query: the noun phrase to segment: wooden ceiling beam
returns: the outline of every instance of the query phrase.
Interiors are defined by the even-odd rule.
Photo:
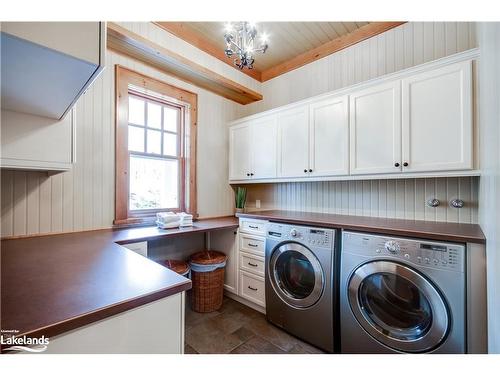
[[[345,35],[332,40],[311,50],[305,52],[293,58],[261,72],[261,81],[264,82],[283,74],[291,71],[322,58],[346,48],[367,39],[401,25],[406,22],[372,22]]]
[[[245,74],[261,82],[261,71],[254,69],[245,69],[241,70],[236,67],[233,62],[233,59],[226,57],[222,47],[213,43],[213,42],[193,30],[183,22],[163,22],[159,21],[153,23],[161,28],[185,41],[203,51]]]
[[[107,22],[107,47],[119,53],[133,58],[157,69],[165,73],[234,101],[241,104],[248,104],[257,101],[262,100],[262,95],[248,88],[186,58],[139,35],[112,22]]]

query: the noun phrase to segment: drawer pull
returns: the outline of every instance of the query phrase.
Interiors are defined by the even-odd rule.
[[[258,267],[258,265],[253,263],[248,262],[248,266],[249,265],[253,267]]]
[[[258,245],[250,243],[248,243],[248,246],[256,248],[257,246],[258,248]]]
[[[254,288],[250,286],[248,286],[248,290],[249,289],[253,291],[258,291],[258,288]]]
[[[256,226],[249,225],[249,228],[254,229],[260,229],[258,228],[260,227]]]

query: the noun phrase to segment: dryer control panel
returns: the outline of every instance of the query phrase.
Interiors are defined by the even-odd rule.
[[[465,246],[460,244],[425,241],[394,237],[389,237],[367,234],[352,232],[343,232],[343,238],[342,251],[355,254],[364,255],[371,257],[378,256],[386,258],[392,258],[399,259],[405,262],[421,266],[464,272],[465,262]]]

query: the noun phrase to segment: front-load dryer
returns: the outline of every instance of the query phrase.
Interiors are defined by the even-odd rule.
[[[333,280],[335,241],[335,230],[275,223],[269,223],[267,230],[265,266],[266,315],[269,321],[303,340],[328,352],[334,352],[334,285]]]
[[[439,242],[382,236],[351,232],[344,232],[342,238],[340,300],[341,353],[451,353],[458,354],[466,352],[466,303],[466,267],[465,246],[461,244]]]

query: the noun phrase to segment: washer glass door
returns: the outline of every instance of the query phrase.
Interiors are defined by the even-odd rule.
[[[349,301],[354,314],[361,325],[374,338],[386,345],[396,350],[406,352],[421,352],[428,351],[438,346],[444,339],[448,330],[449,320],[448,312],[445,302],[440,294],[431,282],[417,271],[401,264],[388,261],[375,261],[363,265],[354,272],[349,282]]]
[[[306,247],[297,243],[287,243],[279,246],[273,250],[269,264],[269,273],[272,287],[281,299],[290,306],[302,308],[311,306],[317,302],[321,297],[324,286],[324,276],[322,268],[316,256]]]

